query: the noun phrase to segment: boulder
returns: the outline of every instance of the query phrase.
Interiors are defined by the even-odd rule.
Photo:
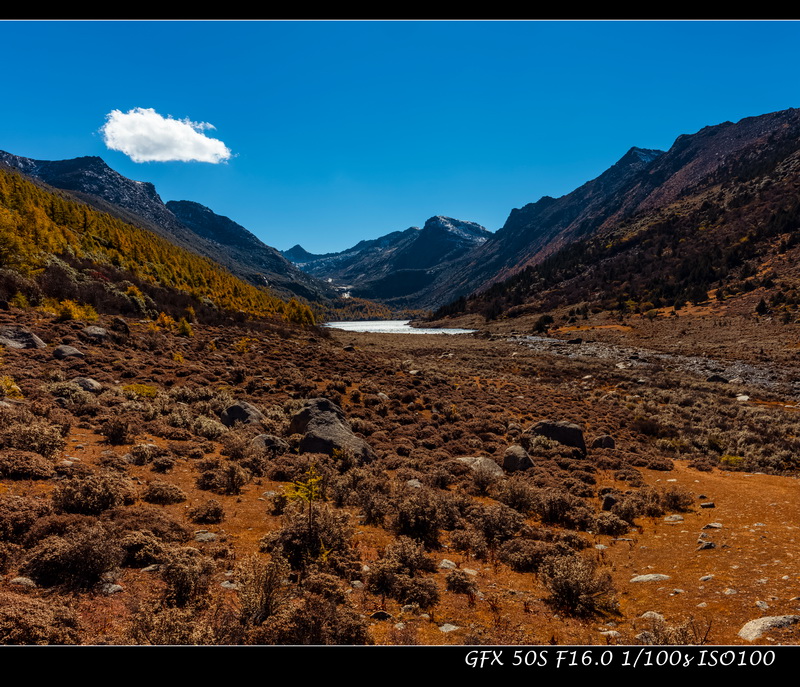
[[[279,437],[268,434],[259,434],[250,441],[251,447],[268,454],[275,456],[284,454],[288,452],[290,447],[288,443]]]
[[[98,343],[105,341],[108,337],[108,332],[105,328],[94,325],[89,325],[82,330],[85,337],[90,340]]]
[[[526,470],[532,468],[534,464],[528,453],[522,446],[516,445],[512,445],[507,448],[504,454],[502,468],[507,472],[513,472]]]
[[[225,426],[230,427],[237,423],[252,424],[260,423],[265,419],[262,413],[250,403],[243,401],[239,401],[226,408],[220,415],[220,420]]]
[[[591,448],[606,449],[614,449],[616,446],[615,440],[612,436],[608,435],[602,435],[595,438],[591,444]]]
[[[760,638],[766,632],[773,629],[783,628],[800,622],[800,615],[784,615],[782,616],[772,616],[764,617],[750,621],[743,626],[737,634],[742,638],[749,641],[753,641]]]
[[[9,348],[27,349],[32,348],[41,349],[46,347],[45,343],[28,329],[24,327],[15,325],[5,325],[0,327],[0,344]]]
[[[466,464],[474,471],[484,470],[491,474],[500,476],[504,476],[503,468],[490,458],[486,457],[459,457],[455,459]]]
[[[326,398],[317,398],[306,401],[305,407],[293,416],[290,422],[289,434],[303,434],[298,447],[299,453],[321,453],[332,455],[336,451],[347,453],[364,462],[370,462],[375,458],[375,454],[365,441],[354,433],[346,419],[343,411],[337,404]]]
[[[543,436],[564,445],[576,448],[580,450],[585,456],[586,450],[586,446],[582,428],[576,424],[563,421],[540,421],[528,430],[528,434]]]
[[[85,377],[76,377],[71,381],[85,391],[96,393],[102,391],[102,384],[91,378]]]
[[[84,358],[85,354],[79,350],[71,346],[62,344],[56,347],[53,352],[54,357],[58,359],[77,358]]]

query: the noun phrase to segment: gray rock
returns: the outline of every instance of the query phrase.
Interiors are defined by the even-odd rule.
[[[83,329],[83,334],[88,338],[96,342],[101,342],[108,338],[108,332],[105,328],[94,325],[89,325]]]
[[[720,529],[724,526],[720,523],[719,523],[713,522],[715,523],[708,523],[704,525],[702,529]]]
[[[679,523],[684,521],[684,517],[679,514],[673,514],[664,517],[664,522],[673,523]]]
[[[716,549],[716,544],[710,541],[698,540],[698,544],[697,551],[704,550]]]
[[[242,586],[237,582],[229,580],[225,580],[220,583],[220,586],[223,588],[233,590],[239,590]]]
[[[112,583],[105,583],[99,586],[99,591],[103,594],[109,596],[123,591],[123,587],[121,585]]]
[[[363,462],[370,462],[375,459],[375,454],[365,441],[353,432],[342,410],[338,405],[326,398],[317,398],[306,401],[306,406],[291,418],[289,434],[304,434],[297,449],[302,453],[321,453],[331,455],[337,450],[351,455]]]
[[[664,616],[654,611],[647,611],[640,616],[640,618],[645,619],[656,621],[663,621],[665,620]]]
[[[12,578],[9,582],[9,584],[22,587],[32,588],[36,588],[37,584],[30,578],[22,576]]]
[[[28,329],[24,327],[16,325],[5,325],[0,327],[0,345],[10,348],[27,349],[33,348],[38,349],[46,348],[46,344],[37,336]]]
[[[415,478],[414,478],[407,480],[406,485],[412,488],[422,488],[423,485],[421,481]]]
[[[800,622],[800,615],[785,615],[781,616],[772,616],[764,617],[750,621],[743,626],[737,634],[742,638],[749,641],[753,641],[760,638],[766,632],[773,629],[777,629],[787,627]]]
[[[439,630],[444,633],[452,632],[460,629],[460,627],[449,623],[446,623],[440,626],[439,625]]]
[[[79,350],[71,346],[62,344],[56,347],[53,352],[54,357],[58,359],[63,359],[75,357],[80,358],[85,357],[85,354]]]
[[[700,507],[706,509],[715,508],[715,503],[713,502],[705,502],[700,504]]]
[[[586,452],[586,446],[582,428],[576,424],[563,421],[542,421],[537,423],[527,431],[533,435],[543,436],[564,445],[573,447],[579,449],[584,455]]]
[[[653,582],[660,581],[664,581],[670,579],[670,576],[663,574],[644,574],[633,577],[630,581],[632,583]]]
[[[251,440],[250,445],[254,448],[273,456],[283,455],[289,451],[289,444],[279,437],[268,434],[259,434]]]
[[[202,542],[212,542],[217,540],[219,536],[215,533],[206,531],[197,531],[194,537],[195,541]]]
[[[526,470],[531,468],[535,465],[526,450],[521,446],[516,444],[508,447],[504,453],[502,467],[507,472],[513,472]]]
[[[591,445],[591,448],[604,449],[615,449],[616,445],[615,439],[609,435],[602,435],[595,438]]]
[[[474,457],[468,456],[466,457],[458,457],[457,460],[468,465],[473,471],[484,470],[492,474],[499,476],[504,476],[504,471],[495,461],[487,457]]]
[[[76,377],[71,381],[85,391],[96,393],[102,391],[102,384],[92,378],[84,377]]]
[[[438,567],[442,569],[454,569],[457,567],[455,563],[454,562],[447,559],[443,559],[439,564]]]
[[[250,424],[256,424],[262,422],[265,418],[261,412],[251,404],[245,401],[239,401],[226,408],[220,415],[220,420],[226,427],[231,427],[237,423]]]

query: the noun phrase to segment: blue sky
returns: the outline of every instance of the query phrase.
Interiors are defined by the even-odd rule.
[[[5,60],[0,119],[0,150],[38,159],[60,159],[97,154],[126,177],[153,182],[164,200],[194,200],[244,225],[268,244],[284,250],[298,242],[313,253],[341,250],[362,240],[423,223],[436,214],[477,222],[495,232],[513,209],[546,195],[561,196],[610,167],[632,146],[667,149],[679,135],[722,122],[800,106],[800,23],[793,21],[17,21],[0,21]],[[205,161],[179,161],[190,150]],[[133,161],[145,151],[158,160]]]

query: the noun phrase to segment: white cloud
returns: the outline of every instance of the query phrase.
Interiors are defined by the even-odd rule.
[[[159,161],[197,161],[213,163],[220,163],[230,158],[232,153],[222,141],[206,136],[202,131],[215,128],[207,122],[193,122],[188,119],[175,119],[170,116],[164,117],[151,108],[135,108],[125,113],[115,110],[106,115],[106,123],[100,128],[105,144],[109,149],[123,152],[136,162]]]

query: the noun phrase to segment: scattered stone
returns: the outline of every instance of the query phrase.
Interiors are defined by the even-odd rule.
[[[229,580],[225,580],[219,584],[223,588],[233,590],[239,590],[241,586],[238,582],[233,581]]]
[[[785,615],[781,616],[772,616],[764,617],[750,621],[741,628],[738,634],[741,638],[751,641],[758,639],[766,632],[772,629],[784,628],[800,622],[800,615]]]
[[[710,575],[705,575],[700,578],[700,581],[709,581],[714,578],[714,575],[708,574]]]
[[[620,632],[619,632],[615,630],[602,630],[604,631],[600,631],[600,634],[605,636],[607,637],[616,638],[620,636]]]
[[[723,590],[723,594],[728,595],[734,595],[738,593],[737,590],[730,588],[725,588],[727,589]]]
[[[30,578],[22,576],[17,576],[19,577],[15,577],[9,581],[9,584],[22,587],[32,588],[36,588],[37,584]]]
[[[647,611],[640,616],[639,618],[652,620],[657,621],[663,621],[665,620],[664,616],[654,611]]]
[[[447,559],[443,559],[439,564],[438,567],[444,569],[454,569],[457,567],[455,563]]]
[[[700,551],[701,550],[708,550],[716,548],[716,544],[710,541],[698,540],[698,547],[696,550]]]
[[[364,462],[370,462],[375,458],[375,454],[365,441],[356,435],[345,418],[344,412],[338,405],[326,398],[317,398],[306,401],[306,406],[292,417],[288,434],[304,434],[298,448],[300,453],[321,453],[333,456],[333,451],[340,451]]]
[[[28,329],[24,327],[15,325],[5,325],[0,327],[0,345],[10,348],[27,349],[33,348],[38,349],[46,348],[46,344],[37,336]]]
[[[720,523],[713,522],[715,523],[709,523],[705,525],[704,525],[702,529],[720,529],[724,526]]]
[[[261,422],[265,419],[263,414],[251,404],[245,401],[238,401],[227,408],[220,414],[220,420],[226,427],[231,427],[237,423],[250,424],[256,424]]]
[[[604,449],[616,449],[616,444],[615,439],[609,435],[602,435],[595,438],[591,444],[591,448]]]
[[[274,456],[282,455],[288,452],[290,448],[288,443],[281,438],[270,434],[259,434],[252,439],[250,443],[251,447]]]
[[[444,633],[447,633],[461,629],[460,627],[449,623],[446,623],[440,626],[439,625],[439,630]]]
[[[664,581],[670,579],[670,576],[663,574],[644,574],[633,577],[630,581],[632,583],[649,582]]]
[[[586,446],[582,428],[576,424],[563,421],[542,421],[537,423],[527,431],[529,434],[544,436],[564,445],[578,448],[584,455],[586,452]]]
[[[521,446],[516,444],[508,447],[504,453],[502,467],[507,472],[512,472],[523,471],[532,468],[534,464],[527,451]]]
[[[477,576],[478,572],[476,570],[468,568],[461,568],[462,571],[466,574],[473,576]]]
[[[715,508],[715,503],[713,502],[705,502],[700,504],[700,507],[703,508],[709,509],[710,508]]]
[[[504,476],[504,471],[495,461],[487,457],[458,457],[457,460],[466,464],[474,471],[483,470],[499,476]]]
[[[604,494],[602,500],[601,509],[604,511],[610,511],[613,507],[618,501],[618,498],[612,494]]]
[[[673,523],[679,523],[684,521],[684,517],[679,514],[672,514],[664,517],[664,522]]]
[[[746,402],[750,399],[749,395],[743,394],[741,394],[736,396],[736,400],[742,402]]]
[[[96,342],[101,342],[108,338],[108,332],[105,328],[94,325],[89,325],[83,329],[83,334],[90,339]]]
[[[218,535],[215,533],[203,530],[196,532],[194,537],[195,541],[202,542],[212,542],[218,540]]]
[[[92,378],[84,377],[76,377],[71,381],[85,391],[96,393],[100,392],[103,388],[102,384]]]
[[[103,594],[109,596],[123,591],[123,587],[121,585],[112,583],[105,583],[99,586],[99,591]]]
[[[85,354],[79,350],[71,346],[62,344],[56,347],[53,352],[54,357],[58,359],[63,359],[75,357],[84,358]]]
[[[365,586],[363,582],[359,580],[352,580],[350,584],[353,589],[357,589],[360,590],[365,588]]]
[[[764,601],[760,601],[760,600],[755,602],[755,606],[762,610],[769,610],[769,605]]]
[[[604,550],[608,548],[606,545],[602,544],[597,544],[593,547],[596,549],[600,550]]]
[[[422,488],[423,486],[422,482],[418,479],[414,478],[407,480],[406,485],[412,488]]]

